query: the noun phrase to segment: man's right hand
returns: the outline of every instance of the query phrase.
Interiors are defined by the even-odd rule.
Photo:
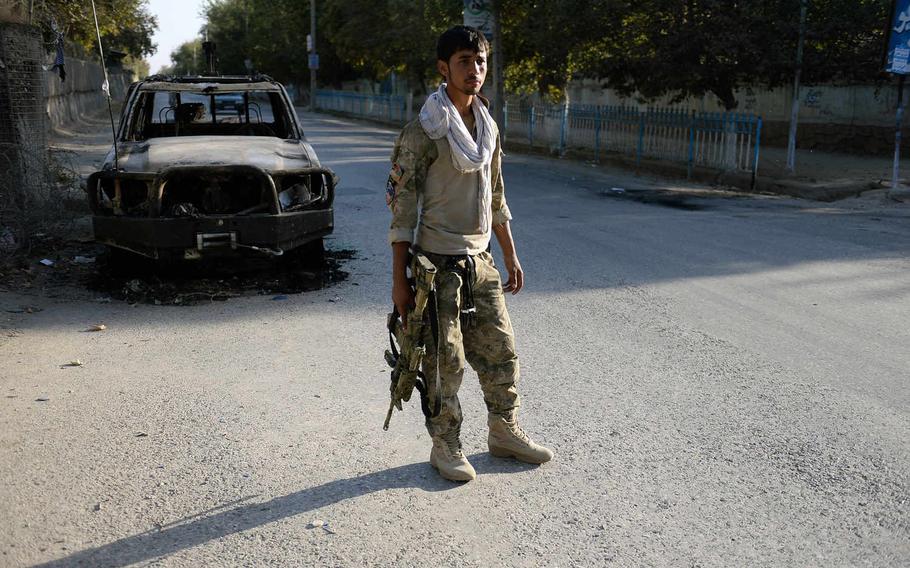
[[[394,279],[392,291],[392,299],[401,320],[403,328],[406,328],[407,322],[407,315],[410,310],[414,308],[415,304],[415,295],[413,290],[406,279]]]
[[[407,279],[407,267],[410,257],[409,248],[411,243],[400,241],[392,244],[393,262],[392,274],[393,278],[392,297],[393,302],[402,322],[403,327],[406,327],[407,317],[408,312],[415,306],[415,294]]]

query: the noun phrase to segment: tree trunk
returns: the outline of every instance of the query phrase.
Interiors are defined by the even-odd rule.
[[[711,92],[716,95],[723,105],[726,111],[730,111],[736,109],[738,106],[738,102],[735,96],[732,87],[728,84],[716,86],[711,89]]]

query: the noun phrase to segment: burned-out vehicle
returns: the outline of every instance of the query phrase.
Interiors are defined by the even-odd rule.
[[[285,88],[265,75],[250,77],[177,77],[153,76],[130,87],[122,110],[117,139],[100,170],[89,177],[86,188],[92,213],[96,241],[153,258],[197,259],[211,254],[249,252],[278,256],[294,249],[322,254],[322,238],[333,230],[333,198],[337,179],[334,173],[321,165],[305,136]]]

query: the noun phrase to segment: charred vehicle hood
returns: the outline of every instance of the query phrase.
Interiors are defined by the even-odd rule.
[[[120,170],[125,172],[140,173],[153,173],[169,167],[180,166],[214,166],[237,165],[255,166],[269,172],[296,170],[321,166],[310,145],[304,141],[267,137],[186,136],[176,137],[154,138],[140,142],[118,142]],[[105,160],[104,169],[113,169],[114,154],[112,149]]]

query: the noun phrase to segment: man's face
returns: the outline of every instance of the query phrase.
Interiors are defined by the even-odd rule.
[[[447,62],[438,61],[439,72],[445,77],[449,86],[467,95],[475,95],[479,93],[484,82],[487,69],[487,53],[482,50],[476,52],[470,49],[458,50]]]

